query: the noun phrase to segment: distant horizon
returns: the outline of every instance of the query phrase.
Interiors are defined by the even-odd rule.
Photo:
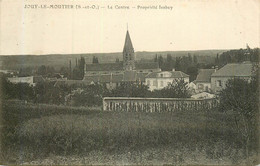
[[[93,52],[77,53],[54,53],[38,54],[4,54],[0,55],[1,56],[27,56],[25,55],[30,56],[37,56],[54,55],[70,55],[87,54],[108,54],[119,53],[123,53],[119,51],[117,52]],[[205,49],[189,50],[174,50],[158,51],[135,51],[135,53],[142,52],[151,52],[149,53],[154,52],[187,52],[192,51],[190,52],[203,51],[215,51],[222,50],[220,51],[227,50],[225,51],[232,50],[247,49],[245,48],[231,48],[229,49]],[[256,47],[254,48],[250,48],[253,49],[258,48],[260,47]]]

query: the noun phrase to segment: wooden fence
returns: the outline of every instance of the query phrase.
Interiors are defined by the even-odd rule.
[[[206,109],[210,109],[215,107],[219,104],[218,103],[217,99],[191,99],[169,98],[138,98],[118,97],[105,97],[103,100],[103,110],[106,111],[116,111],[137,112],[170,112],[181,111],[190,110],[194,111]]]

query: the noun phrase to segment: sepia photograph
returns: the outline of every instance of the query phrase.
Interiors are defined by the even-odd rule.
[[[259,91],[260,21],[260,0],[89,0],[0,0],[0,165],[256,165],[260,165]]]

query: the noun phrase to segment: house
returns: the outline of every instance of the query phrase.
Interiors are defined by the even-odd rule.
[[[196,79],[195,82],[197,91],[199,92],[210,91],[211,89],[211,75],[217,70],[213,69],[200,69]]]
[[[29,76],[27,77],[14,77],[6,78],[12,83],[16,83],[14,84],[19,83],[27,83],[31,86],[35,86],[37,83],[41,83],[44,82],[44,78],[41,76]]]
[[[145,76],[150,73],[152,72],[156,72],[161,71],[157,62],[147,62],[145,63],[136,61],[135,54],[133,46],[128,30],[127,30],[124,47],[123,50],[123,61],[121,62],[110,63],[90,64],[86,64],[85,67],[85,71],[83,80],[84,82],[93,83],[98,83],[103,84],[108,88],[114,88],[124,82],[145,82]]]
[[[215,98],[215,96],[216,95],[212,94],[206,92],[202,92],[191,96],[191,98],[196,99],[206,99]]]
[[[244,79],[250,81],[253,75],[252,71],[253,67],[253,64],[249,62],[244,62],[240,63],[231,63],[226,65],[211,75],[211,90],[212,88],[213,92],[217,92],[225,88],[226,86],[227,81],[230,79],[237,78]]]
[[[165,71],[153,72],[149,74],[145,77],[145,83],[149,88],[149,89],[153,91],[154,90],[158,90],[168,86],[168,84],[169,84],[177,80],[183,79],[185,83],[186,82],[189,83],[189,75],[186,74],[180,71],[176,71],[172,70],[174,71]]]

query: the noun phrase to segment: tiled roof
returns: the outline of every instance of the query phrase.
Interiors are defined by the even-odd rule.
[[[145,76],[149,73],[138,73],[135,71],[125,71],[124,73],[116,74],[102,74],[85,76],[84,79],[85,82],[90,82],[88,83],[94,82],[107,83],[111,82],[115,83],[124,82],[144,81],[145,81]]]
[[[123,63],[121,62],[117,63],[110,63],[94,64],[86,64],[86,71],[122,71],[123,69]]]
[[[215,71],[215,69],[200,69],[196,79],[195,81],[196,83],[199,82],[209,82],[210,84],[211,80],[211,76]]]
[[[158,69],[159,68],[159,64],[157,62],[153,62],[145,63],[137,62],[135,63],[135,67],[137,70],[144,69]]]
[[[122,71],[123,69],[123,63],[121,62],[117,63],[109,63],[93,64],[86,64],[86,71]],[[153,62],[145,63],[136,62],[135,64],[135,68],[138,70],[147,69],[158,69],[159,67],[158,63],[157,62]]]
[[[94,75],[86,76],[84,77],[84,81],[91,83],[92,82],[108,83],[111,82],[115,83],[122,82],[123,80],[123,74],[103,74],[101,75]]]
[[[136,81],[137,76],[137,72],[135,71],[125,71],[124,73],[124,77],[123,81],[130,82]]]
[[[71,86],[72,85],[87,85],[91,82],[89,82],[82,80],[58,80],[54,85],[55,87],[65,85]]]
[[[168,72],[170,73],[170,76],[169,77],[161,77],[163,78],[183,78],[188,77],[190,76],[180,71],[161,71],[159,72],[153,72],[147,75],[146,78],[162,78],[159,76],[158,75],[159,73]]]
[[[226,65],[212,74],[212,77],[218,76],[223,77],[233,77],[238,76],[236,77],[241,76],[252,76],[252,67],[253,67],[252,63],[248,63],[244,62],[245,63],[231,63]]]

